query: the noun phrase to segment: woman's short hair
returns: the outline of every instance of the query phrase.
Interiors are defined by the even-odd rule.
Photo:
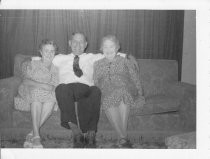
[[[39,46],[39,50],[40,50],[44,47],[42,46],[49,45],[53,45],[54,49],[55,47],[55,52],[59,51],[58,50],[58,47],[56,43],[52,40],[47,39],[43,39],[40,45]]]
[[[115,43],[117,50],[121,49],[120,48],[120,43],[116,36],[112,35],[108,35],[104,37],[103,37],[101,41],[100,49],[102,52],[102,49],[103,45],[106,40],[109,40]]]

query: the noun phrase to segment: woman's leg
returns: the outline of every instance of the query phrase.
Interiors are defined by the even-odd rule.
[[[124,131],[123,133],[123,128],[121,116],[119,109],[119,107],[111,107],[107,109],[106,108],[105,113],[106,115],[111,124],[114,128],[118,134],[120,138],[124,138],[125,136]]]
[[[128,140],[127,135],[127,128],[128,118],[130,110],[130,107],[123,102],[123,99],[120,104],[119,109],[122,121],[122,125],[123,129],[122,128],[124,136],[125,137],[122,137],[119,141],[120,147],[125,148],[132,148],[132,143]]]
[[[130,109],[131,108],[122,101],[121,102],[119,108],[122,121],[123,129],[123,134],[126,134],[127,137],[127,128],[128,120]]]
[[[31,105],[31,114],[32,118],[33,130],[33,136],[39,136],[39,132],[40,122],[41,117],[42,103],[40,102],[33,102]]]
[[[41,127],[50,116],[52,114],[55,103],[56,102],[45,102],[42,107],[41,116],[40,124],[39,126],[41,129]]]
[[[51,114],[54,107],[54,103],[52,102],[46,102],[42,104],[43,103],[37,102],[33,102],[31,106],[31,110],[33,126],[33,133],[32,144],[32,148],[43,148],[43,145],[41,143],[40,134],[39,132],[40,128],[44,123],[50,115]]]

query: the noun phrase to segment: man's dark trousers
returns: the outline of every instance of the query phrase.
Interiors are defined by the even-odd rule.
[[[56,97],[61,113],[61,125],[66,128],[70,129],[68,122],[71,122],[77,125],[78,125],[75,110],[75,102],[78,102],[78,113],[80,128],[84,134],[88,131],[97,131],[97,126],[99,118],[100,112],[101,92],[99,88],[95,86],[90,86],[80,83],[71,83],[69,84],[61,84],[57,86],[55,91],[56,93]]]

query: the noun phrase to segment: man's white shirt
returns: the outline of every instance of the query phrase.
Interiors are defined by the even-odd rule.
[[[75,55],[71,53],[72,54],[66,54],[68,55],[62,54],[56,55],[53,60],[53,64],[58,68],[59,72],[59,84],[78,83],[82,83],[87,85],[92,86],[94,85],[93,76],[93,68],[94,62],[101,59],[105,57],[103,54],[84,53],[80,55],[79,56],[79,65],[82,71],[83,71],[83,75],[80,78],[75,75],[73,69],[73,65],[74,57]],[[117,53],[121,56],[125,57],[127,55],[122,53]]]

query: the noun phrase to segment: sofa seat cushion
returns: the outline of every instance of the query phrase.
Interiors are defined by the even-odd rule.
[[[176,98],[171,96],[163,95],[152,95],[154,96],[150,96],[146,98],[145,97],[146,102],[143,107],[139,108],[135,109],[137,108],[131,110],[131,114],[136,115],[145,115],[154,114],[170,112],[174,111],[178,111],[180,102],[179,99]]]

